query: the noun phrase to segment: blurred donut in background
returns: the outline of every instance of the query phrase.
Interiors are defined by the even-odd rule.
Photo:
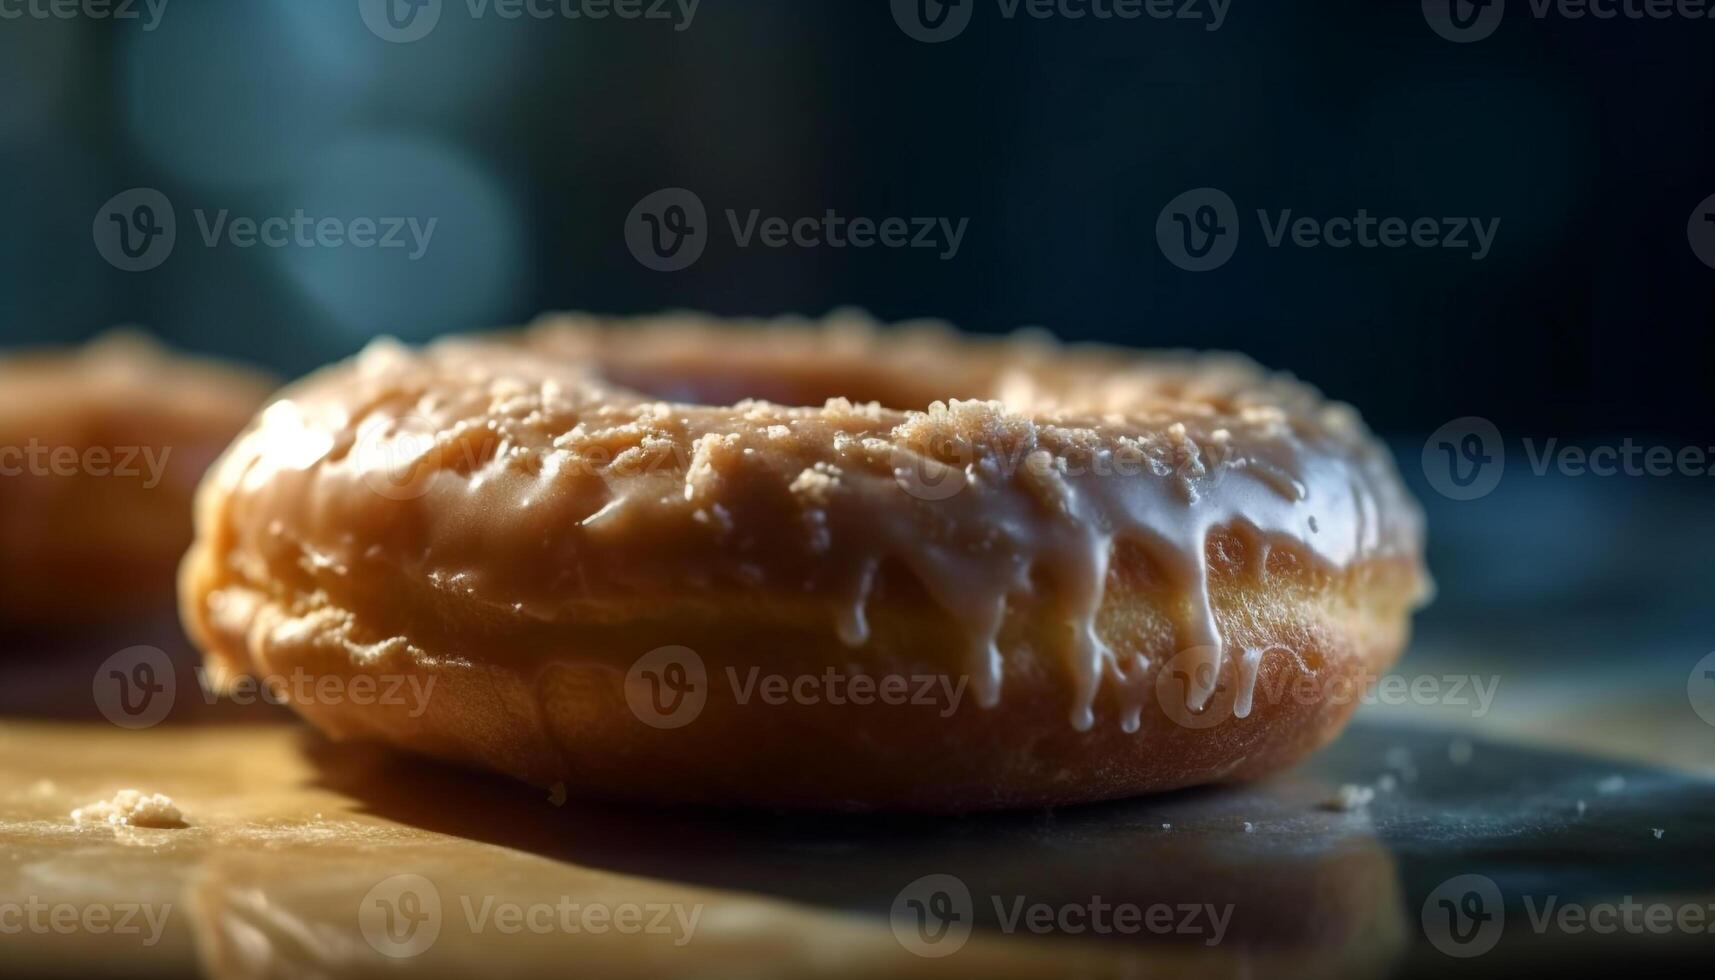
[[[139,332],[117,329],[79,348],[0,352],[0,625],[45,630],[116,621],[172,606],[175,568],[192,539],[192,493],[204,471],[246,423],[274,387],[267,375],[240,366],[177,354]]]

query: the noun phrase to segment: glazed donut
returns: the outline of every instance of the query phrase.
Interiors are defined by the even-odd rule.
[[[590,797],[809,808],[953,811],[1089,801],[1269,774],[1331,739],[1358,702],[1355,693],[1398,654],[1424,589],[1420,516],[1387,455],[1350,409],[1240,358],[1059,345],[1042,334],[977,340],[928,323],[885,328],[843,312],[820,322],[720,323],[685,314],[634,322],[559,315],[516,334],[445,340],[415,351],[386,340],[289,388],[226,453],[199,491],[196,542],[181,571],[182,614],[217,677],[316,678],[330,687],[292,683],[294,708],[332,736],[376,738]]]
[[[40,627],[110,620],[151,609],[172,608],[174,571],[191,541],[192,496],[203,473],[261,405],[272,385],[260,374],[237,367],[173,355],[140,333],[111,332],[81,348],[26,351],[0,356],[0,622]]]

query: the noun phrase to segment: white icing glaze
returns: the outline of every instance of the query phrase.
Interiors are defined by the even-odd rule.
[[[1279,651],[1290,657],[1298,657],[1292,650],[1279,646],[1251,647],[1246,649],[1240,661],[1239,680],[1233,706],[1233,716],[1242,719],[1248,717],[1252,709],[1255,691],[1263,658],[1270,652]]]
[[[1210,597],[1207,542],[1216,528],[1254,537],[1257,575],[1271,548],[1285,547],[1336,571],[1373,558],[1418,559],[1421,521],[1386,455],[1345,407],[1325,403],[1309,388],[1230,359],[1144,358],[1131,354],[1026,343],[977,345],[930,334],[889,335],[839,322],[820,330],[765,328],[718,334],[682,323],[646,336],[587,324],[535,332],[508,343],[449,341],[416,353],[389,343],[296,388],[226,458],[209,491],[241,571],[245,556],[270,555],[266,565],[321,555],[320,574],[380,560],[457,598],[551,622],[574,614],[574,600],[607,594],[726,588],[776,589],[825,597],[836,634],[854,648],[870,639],[868,606],[885,563],[903,566],[957,627],[976,702],[991,708],[1004,696],[1002,629],[1017,609],[1067,625],[1073,726],[1088,730],[1103,688],[1118,692],[1121,728],[1137,730],[1155,667],[1133,651],[1110,649],[1097,627],[1116,543],[1135,543],[1174,584],[1179,650],[1197,650],[1186,707],[1201,711],[1219,678],[1224,643]],[[942,390],[1000,394],[1000,399],[947,399],[912,412],[834,399],[811,409],[751,400],[728,407],[658,402],[609,378],[662,375],[659,386],[681,394],[791,386],[840,350],[852,359],[852,380],[906,400]],[[1244,718],[1263,651],[1241,661]],[[404,460],[424,465],[402,483],[390,472],[377,493],[378,473]],[[327,447],[306,460],[307,444]]]
[[[1062,505],[1058,513],[1043,515],[1036,496],[998,462],[1007,454],[990,455],[966,470],[963,491],[942,501],[876,499],[861,521],[872,536],[862,566],[871,570],[882,557],[902,558],[940,604],[967,628],[969,672],[980,705],[999,703],[1003,657],[996,643],[1008,599],[1029,589],[1032,572],[1044,572],[1057,591],[1053,600],[1072,627],[1071,658],[1078,693],[1071,720],[1080,731],[1091,727],[1093,701],[1104,682],[1125,693],[1122,728],[1136,730],[1146,688],[1132,658],[1103,644],[1095,627],[1114,546],[1119,539],[1137,542],[1178,581],[1185,604],[1180,613],[1180,648],[1201,652],[1191,667],[1187,709],[1201,712],[1214,692],[1224,645],[1210,599],[1205,553],[1209,533],[1216,528],[1246,528],[1268,545],[1283,540],[1337,569],[1371,557],[1412,553],[1416,546],[1416,524],[1389,525],[1372,516],[1383,510],[1410,512],[1384,457],[1344,458],[1306,447],[1294,436],[1269,457],[1243,457],[1212,475],[1186,482],[1094,474],[1062,475],[1056,461],[1047,474]],[[913,508],[948,509],[958,521],[985,528],[1001,546],[977,551],[940,547],[924,534]],[[1262,649],[1245,659],[1241,717],[1248,715]],[[866,588],[854,592],[835,613],[841,623],[862,622]],[[862,643],[862,635],[842,633],[850,643]]]

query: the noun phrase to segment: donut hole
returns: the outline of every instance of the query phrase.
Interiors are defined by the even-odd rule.
[[[792,407],[822,407],[829,399],[844,398],[856,403],[875,403],[894,411],[925,410],[936,400],[988,397],[975,386],[928,377],[917,377],[870,368],[835,363],[824,366],[793,362],[774,364],[712,358],[696,364],[611,362],[602,366],[601,375],[610,382],[653,399],[674,403],[707,406],[729,406],[749,398]]]

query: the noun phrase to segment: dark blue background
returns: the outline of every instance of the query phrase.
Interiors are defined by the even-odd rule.
[[[160,25],[0,19],[0,345],[83,338],[117,322],[138,322],[187,347],[246,357],[295,375],[387,332],[411,338],[520,321],[551,307],[628,313],[686,306],[743,315],[863,305],[885,319],[935,315],[984,332],[1039,323],[1068,338],[1239,349],[1355,403],[1384,431],[1420,436],[1456,415],[1486,415],[1505,432],[1706,442],[1715,396],[1715,273],[1693,257],[1684,229],[1694,206],[1715,191],[1715,21],[1536,20],[1515,0],[1495,36],[1467,45],[1437,38],[1417,3],[1236,1],[1219,32],[1177,21],[1004,20],[983,0],[962,36],[934,46],[909,39],[884,1],[703,0],[688,31],[653,22],[471,19],[462,0],[449,0],[434,33],[413,44],[387,44],[365,29],[355,0],[170,1]],[[621,224],[641,196],[668,185],[694,189],[712,213],[968,216],[964,248],[948,263],[918,250],[736,249],[723,233],[693,268],[670,274],[644,269],[625,248]],[[299,207],[349,215],[391,209],[441,217],[429,258],[200,246],[191,208],[267,216]],[[1480,216],[1502,220],[1493,254],[1478,263],[1455,251],[1266,248],[1256,232],[1256,207],[1312,215]],[[1234,260],[1210,274],[1180,272],[1157,249],[1153,223],[1167,200],[1199,185],[1225,189],[1249,224]],[[135,185],[159,188],[178,206],[179,247],[160,269],[128,274],[106,266],[91,244],[91,219],[110,196]]]

